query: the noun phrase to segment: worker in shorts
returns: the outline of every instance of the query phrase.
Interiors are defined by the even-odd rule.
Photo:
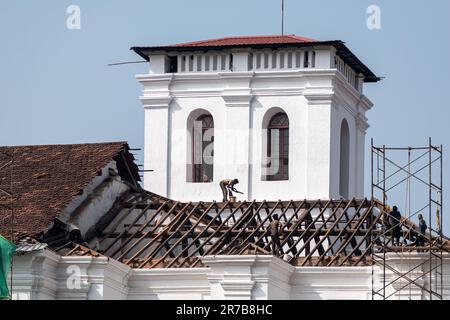
[[[425,243],[424,242],[425,234],[427,229],[427,225],[424,219],[422,214],[420,214],[418,215],[419,223],[419,232],[417,235],[416,242],[416,246],[419,247],[423,247]]]
[[[271,217],[273,218],[271,222],[270,223],[270,229],[272,240],[272,253],[273,255],[277,255],[279,254],[281,250],[280,233],[280,223],[279,218],[277,214],[275,214]]]
[[[393,206],[393,209],[389,214],[390,229],[392,230],[393,245],[395,246],[399,246],[401,245],[400,241],[401,231],[401,223],[400,225],[401,218],[401,214],[398,210],[397,206]]]
[[[233,195],[233,192],[244,194],[243,193],[235,189],[235,185],[239,183],[238,179],[225,179],[221,181],[220,182],[219,184],[222,191],[223,197],[223,202],[227,202],[228,200],[228,195],[231,196]]]

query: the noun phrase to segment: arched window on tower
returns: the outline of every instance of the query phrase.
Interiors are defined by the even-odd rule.
[[[289,180],[289,120],[285,112],[278,112],[270,120],[267,129],[267,167],[265,171],[265,180],[272,181]]]
[[[349,197],[349,172],[350,150],[350,133],[348,124],[346,120],[344,119],[341,124],[340,137],[340,169],[339,190],[340,196],[346,199]]]
[[[205,114],[198,117],[193,124],[192,147],[193,162],[192,182],[197,182],[204,183],[213,181],[214,146],[214,124],[213,117],[209,114]]]

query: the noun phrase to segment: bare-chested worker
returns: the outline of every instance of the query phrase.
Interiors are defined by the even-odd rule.
[[[280,223],[279,218],[277,214],[275,214],[271,217],[274,219],[270,222],[270,229],[272,240],[272,254],[276,256],[280,253],[281,249],[280,234]]]
[[[228,194],[230,197],[233,196],[233,192],[243,194],[243,193],[237,190],[236,190],[234,186],[239,183],[238,179],[225,179],[221,181],[220,182],[219,184],[223,194],[223,202],[227,202],[228,200]]]

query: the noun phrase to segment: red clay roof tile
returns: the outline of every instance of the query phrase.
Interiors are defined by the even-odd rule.
[[[245,36],[227,37],[214,39],[189,42],[172,45],[174,47],[192,47],[197,46],[201,47],[210,46],[225,46],[244,45],[267,44],[277,44],[294,43],[317,42],[318,40],[302,37],[292,34],[288,35],[279,35],[257,36]]]
[[[46,230],[50,223],[87,185],[98,173],[103,168],[117,155],[123,150],[128,150],[127,142],[113,142],[111,143],[75,144],[63,145],[47,145],[0,147],[0,152],[5,152],[13,156],[13,193],[15,198],[14,205],[15,220],[14,229],[16,234],[28,235],[32,236]],[[11,198],[4,193],[0,191],[0,232],[6,237],[10,237],[10,218],[11,211],[8,206]],[[11,189],[10,166],[3,167],[9,159],[3,156],[0,160],[0,188],[7,191]],[[126,157],[133,157],[127,153]]]

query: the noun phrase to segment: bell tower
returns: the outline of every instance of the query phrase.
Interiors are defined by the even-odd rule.
[[[134,51],[149,62],[149,72],[136,77],[143,87],[141,98],[145,111],[145,169],[154,171],[144,173],[144,187],[148,190],[180,201],[221,200],[220,181],[227,178],[237,178],[240,182],[236,188],[245,193],[238,200],[318,199],[363,197],[364,188],[364,166],[365,136],[368,125],[366,113],[373,105],[363,94],[364,83],[380,81],[341,41],[322,41],[291,35],[278,36],[230,37],[165,46],[133,47]]]

